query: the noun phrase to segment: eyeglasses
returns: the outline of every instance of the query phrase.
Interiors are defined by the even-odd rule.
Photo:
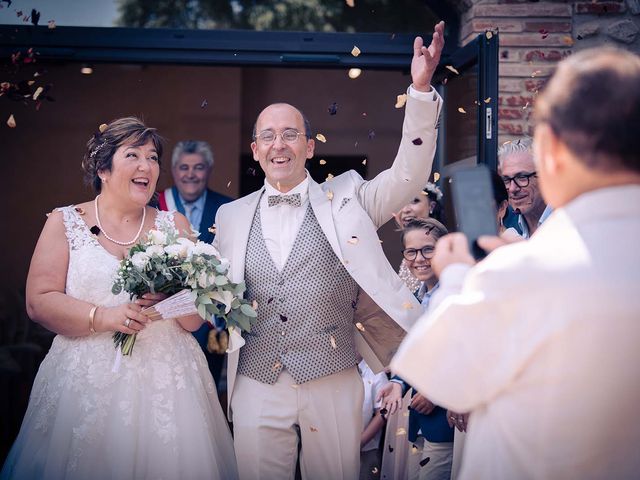
[[[402,254],[404,258],[408,261],[414,261],[417,257],[418,251],[422,256],[426,260],[433,258],[435,250],[433,246],[425,246],[419,249],[409,248],[402,250]]]
[[[519,187],[523,188],[528,186],[530,182],[530,178],[537,175],[536,171],[531,173],[521,173],[516,175],[512,177],[506,176],[501,177],[507,189],[509,188],[512,181]]]
[[[280,133],[276,133],[270,130],[263,131],[256,135],[255,139],[265,144],[270,144],[274,143],[277,137],[280,136],[283,142],[291,144],[297,142],[299,136],[306,134],[293,129],[287,129]]]

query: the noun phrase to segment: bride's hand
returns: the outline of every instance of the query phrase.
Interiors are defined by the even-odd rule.
[[[133,334],[142,330],[151,320],[146,316],[140,312],[142,308],[138,305],[134,303],[127,303],[114,307],[100,307],[97,309],[94,321],[94,327],[97,332],[110,332],[117,331],[129,334]]]
[[[152,306],[168,297],[165,293],[146,293],[139,298],[135,300],[135,304],[139,305],[140,307],[145,308]]]

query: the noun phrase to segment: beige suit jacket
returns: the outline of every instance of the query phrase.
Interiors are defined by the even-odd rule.
[[[384,254],[376,230],[385,223],[425,186],[430,173],[436,146],[437,131],[436,126],[442,103],[441,98],[434,92],[435,100],[424,101],[408,97],[400,147],[392,166],[367,182],[352,170],[320,184],[310,179],[309,186],[309,199],[315,215],[333,250],[360,287],[361,293],[358,303],[356,341],[359,351],[373,370],[379,371],[389,363],[405,332],[409,330],[421,312],[419,304],[397,275]],[[216,219],[217,234],[214,243],[223,257],[229,259],[231,280],[238,283],[244,280],[246,250],[251,224],[264,188],[247,196],[219,207]],[[227,371],[227,380],[230,406],[239,357],[239,349],[243,342],[238,332],[232,332]],[[423,142],[418,146],[413,141],[418,138]]]

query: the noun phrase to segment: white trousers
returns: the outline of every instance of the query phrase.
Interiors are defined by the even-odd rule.
[[[362,429],[362,409],[364,390],[357,368],[353,367],[338,373],[297,385],[289,373],[283,370],[275,384],[271,385],[259,382],[243,375],[237,376],[232,399],[234,442],[240,480],[279,480],[294,479],[298,452],[298,429],[301,437],[300,467],[303,480],[355,480],[359,478],[360,460],[360,440]]]
[[[414,444],[418,449],[412,448],[409,456],[408,467],[409,472],[408,477],[409,480],[450,480],[453,454],[453,442],[448,442],[436,443],[427,441],[422,437],[418,437]]]

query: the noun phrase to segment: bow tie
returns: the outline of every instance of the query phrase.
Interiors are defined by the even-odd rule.
[[[298,193],[294,194],[288,195],[268,195],[268,206],[270,207],[281,204],[288,205],[295,207],[301,207],[301,195]]]

